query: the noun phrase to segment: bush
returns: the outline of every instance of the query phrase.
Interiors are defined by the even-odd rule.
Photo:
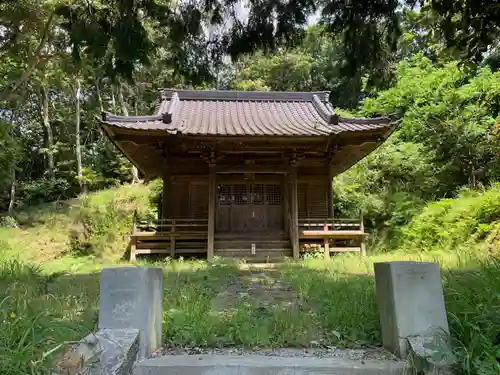
[[[129,185],[92,194],[82,197],[79,210],[77,214],[71,235],[72,250],[82,255],[93,255],[99,257],[108,257],[124,252],[127,244],[123,237],[131,230],[134,211],[149,211],[149,205],[150,187],[142,185]]]
[[[471,244],[479,240],[483,240],[497,231],[500,219],[500,184],[495,184],[491,188],[481,192],[470,190],[463,190],[456,199],[445,199],[431,203],[418,215],[412,221],[404,230],[404,247],[421,251],[430,251],[435,249],[446,250],[453,250],[460,245]]]
[[[60,178],[52,179],[46,178],[42,178],[23,185],[20,192],[20,201],[27,205],[34,205],[46,202],[61,200],[63,200],[74,196],[74,190],[71,189],[71,185],[66,179]]]

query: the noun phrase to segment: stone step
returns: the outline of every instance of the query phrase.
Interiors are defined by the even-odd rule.
[[[335,357],[324,358],[304,357],[277,357],[258,355],[171,355],[139,361],[136,366],[132,375],[413,375],[414,373],[409,367],[406,362],[390,360],[354,360]]]

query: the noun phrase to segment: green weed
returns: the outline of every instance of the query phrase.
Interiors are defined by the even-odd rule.
[[[48,276],[42,274],[40,268],[36,266],[29,266],[17,261],[6,261],[1,264],[0,269],[0,375],[49,374],[54,359],[53,355],[44,355],[52,349],[65,341],[79,339],[93,329],[96,323],[97,277],[88,276],[83,279],[53,275]]]

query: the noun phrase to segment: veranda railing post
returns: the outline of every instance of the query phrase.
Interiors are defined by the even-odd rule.
[[[130,252],[129,261],[135,261],[136,259],[137,238],[136,238],[135,234],[137,230],[137,210],[134,210],[131,233],[130,240]]]
[[[362,234],[360,248],[361,246],[361,256],[366,256],[366,241],[365,243],[366,237],[364,231],[364,222],[363,215],[361,215],[360,220],[360,231]]]

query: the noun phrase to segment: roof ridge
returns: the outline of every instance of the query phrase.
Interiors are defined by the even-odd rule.
[[[322,96],[326,101],[327,91],[309,92],[281,91],[247,91],[225,90],[191,90],[169,89],[164,89],[162,92],[162,100],[169,100],[175,92],[178,94],[180,100],[210,100],[233,101],[307,101],[311,102],[314,100],[314,96]]]
[[[344,122],[348,122],[362,124],[384,123],[389,123],[392,121],[387,117],[383,117],[364,118],[348,117],[344,117],[340,116],[338,121]]]
[[[144,122],[151,121],[162,120],[163,116],[160,114],[152,115],[130,116],[122,115],[118,115],[112,114],[104,110],[101,114],[102,121],[107,122]]]
[[[313,104],[315,108],[323,119],[329,124],[333,125],[337,125],[339,120],[339,116],[333,111],[316,95],[314,95],[313,98]]]

